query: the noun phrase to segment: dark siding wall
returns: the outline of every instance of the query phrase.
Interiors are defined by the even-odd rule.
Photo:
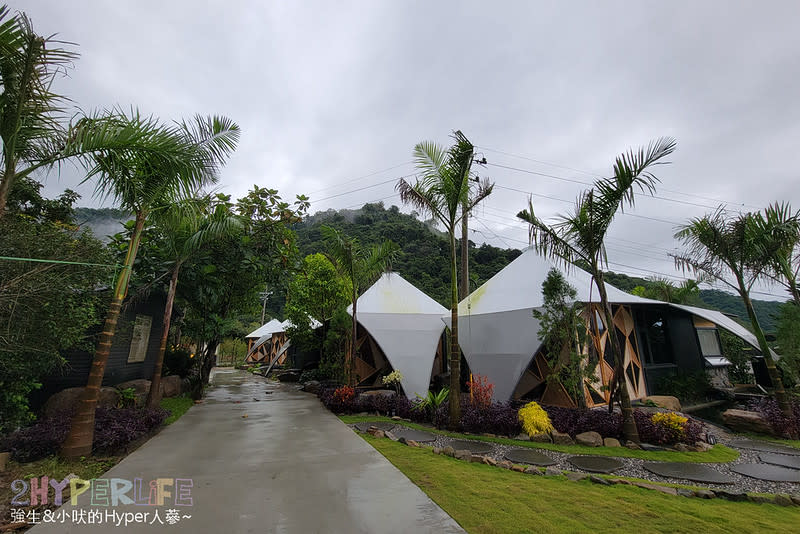
[[[668,325],[670,338],[675,359],[679,372],[692,373],[703,369],[703,358],[699,346],[695,329],[691,315],[678,312],[672,312],[668,318]]]
[[[653,365],[644,360],[644,351],[640,352],[643,361],[646,383],[648,394],[654,395],[660,393],[657,385],[662,378],[680,373],[693,373],[704,369],[704,363],[691,314],[663,306],[658,309],[663,315],[667,333],[668,341],[673,358],[673,364]],[[637,323],[637,343],[641,345],[643,333]],[[634,314],[635,321],[638,315]]]
[[[125,381],[142,378],[151,379],[163,328],[163,320],[164,298],[159,295],[152,295],[148,300],[124,307],[118,325],[105,371],[103,386],[112,386]],[[67,364],[61,372],[44,380],[42,389],[32,401],[36,404],[36,400],[43,399],[52,394],[65,388],[85,386],[93,357],[93,353],[81,351],[72,351],[64,354]],[[127,363],[129,353],[134,321],[137,314],[152,316],[152,323],[146,356],[144,362]]]

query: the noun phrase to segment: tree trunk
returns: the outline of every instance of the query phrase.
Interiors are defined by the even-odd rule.
[[[791,420],[793,416],[791,401],[784,388],[781,377],[779,373],[762,329],[755,313],[749,294],[742,277],[737,275],[737,279],[740,295],[743,300],[751,323],[766,365],[768,373],[774,389],[774,396],[784,416]],[[793,431],[790,437],[797,438]]]
[[[450,354],[450,382],[449,405],[449,419],[448,428],[452,431],[458,430],[460,422],[460,351],[458,337],[458,291],[457,268],[455,241],[454,233],[451,228],[450,237],[451,259],[451,319]]]
[[[624,354],[621,348],[613,320],[613,311],[608,300],[602,272],[599,270],[595,280],[600,294],[607,334],[610,338],[614,360],[614,374],[610,392],[609,407],[613,405],[614,391],[614,384],[618,389],[623,422],[622,427],[623,434],[626,440],[638,443],[639,439],[638,431],[634,417],[629,393],[624,373]]]
[[[164,312],[163,323],[163,330],[160,342],[159,351],[156,360],[146,403],[147,408],[158,408],[161,398],[161,390],[160,385],[164,359],[169,332],[173,305],[181,262],[177,262],[174,267],[170,281],[168,294]]]
[[[93,440],[95,412],[106,364],[108,360],[123,301],[126,295],[130,278],[146,216],[145,212],[139,211],[136,216],[136,222],[127,253],[125,263],[117,281],[113,298],[106,315],[104,326],[93,360],[86,387],[81,395],[77,410],[72,420],[69,433],[61,449],[61,455],[65,458],[70,459],[91,455]]]
[[[213,339],[206,344],[202,352],[202,358],[200,365],[199,379],[194,386],[192,393],[192,398],[195,400],[200,400],[203,396],[205,387],[209,382],[210,373],[216,362],[216,350],[219,344],[219,339]]]
[[[15,175],[15,169],[13,167],[8,167],[8,161],[6,161],[7,167],[0,182],[0,221],[5,214],[8,196],[13,179]]]
[[[468,219],[467,214],[462,213],[462,223],[461,252],[461,278],[459,281],[459,293],[458,298],[459,302],[467,297],[469,293],[469,268],[468,245]]]
[[[357,303],[358,297],[355,280],[353,281],[352,316],[350,346],[345,359],[345,373],[346,383],[353,388],[356,385],[354,373],[355,353],[356,349],[357,323]]]

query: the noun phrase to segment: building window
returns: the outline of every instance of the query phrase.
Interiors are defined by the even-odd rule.
[[[716,328],[698,328],[696,330],[700,346],[701,352],[703,356],[721,356],[721,350]]]
[[[643,354],[645,364],[650,365],[663,365],[674,364],[674,357],[669,340],[666,321],[662,313],[652,310],[643,310],[639,313],[638,320],[641,350]]]
[[[145,361],[147,354],[147,350],[152,324],[152,317],[144,315],[137,314],[135,320],[133,327],[129,356],[127,362],[132,363]]]

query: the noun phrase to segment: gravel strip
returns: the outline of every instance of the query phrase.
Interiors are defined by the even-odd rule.
[[[683,484],[694,487],[699,487],[736,493],[768,493],[775,494],[779,493],[800,495],[800,484],[764,481],[741,475],[730,470],[730,465],[745,463],[760,463],[759,452],[751,450],[735,448],[740,454],[738,459],[729,463],[706,463],[702,464],[728,476],[733,480],[734,484],[701,484],[693,481],[661,477],[643,468],[641,464],[653,461],[633,458],[624,458],[616,457],[625,465],[620,469],[616,471],[612,475],[636,478],[661,483]],[[583,472],[568,462],[568,458],[575,455],[542,449],[536,449],[552,458],[556,463],[555,467],[563,471],[574,471]],[[498,461],[503,460],[506,452],[517,447],[510,446],[496,443],[482,442],[492,444],[493,450],[485,455],[491,457]],[[436,441],[420,445],[443,448],[450,445],[455,439],[436,433]],[[719,442],[726,445],[737,437],[729,435],[718,435]],[[458,439],[469,440],[468,435]]]

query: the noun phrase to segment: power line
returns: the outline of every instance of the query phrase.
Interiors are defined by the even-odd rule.
[[[416,174],[410,174],[397,178],[393,178],[374,184],[347,191],[319,199],[310,201],[313,203],[316,202],[320,202],[334,198],[347,195],[364,190],[376,187],[390,183],[401,179],[410,177]]]
[[[529,157],[504,151],[482,146],[476,146],[476,148],[509,156],[527,160],[537,163],[580,173],[598,178],[607,178],[600,174],[587,171],[571,167]],[[663,188],[658,188],[662,191],[681,195],[693,198],[697,198],[714,202],[718,204],[722,204],[749,207],[755,209],[761,209],[761,207],[740,202],[727,201],[711,197],[675,190]],[[585,182],[580,182],[588,185],[592,185]],[[546,174],[541,175],[554,177]]]
[[[408,165],[413,163],[413,161],[409,161],[384,169],[351,179],[331,185],[315,191],[310,192],[308,196],[337,187],[343,185],[357,181],[386,172]]]

